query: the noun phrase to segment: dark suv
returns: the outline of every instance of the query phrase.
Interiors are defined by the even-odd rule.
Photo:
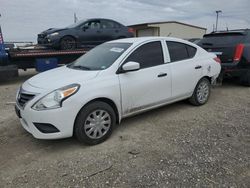
[[[67,49],[73,49],[78,47],[87,46],[95,46],[104,42],[116,39],[134,37],[134,32],[132,28],[129,28],[113,20],[105,19],[99,19],[90,19],[78,22],[69,26],[65,28],[60,29],[56,29],[52,28],[42,32],[42,33],[38,34],[38,44],[45,46],[49,46],[54,48]]]
[[[204,35],[203,39],[197,44],[209,52],[213,52],[219,57],[221,61],[222,69],[221,75],[222,79],[226,77],[234,77],[238,78],[242,84],[250,86],[250,29],[245,29],[241,30],[234,30],[219,32],[213,32],[209,34]]]

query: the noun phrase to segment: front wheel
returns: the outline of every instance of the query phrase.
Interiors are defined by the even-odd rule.
[[[204,104],[208,101],[210,94],[210,83],[208,79],[206,78],[202,78],[198,83],[196,86],[194,91],[193,94],[189,100],[191,104],[196,105],[194,106],[199,106]]]
[[[116,121],[116,118],[115,113],[111,106],[106,103],[99,101],[97,101],[89,104],[83,108],[82,109],[79,113],[75,121],[74,134],[79,141],[83,143],[85,143],[89,145],[93,145],[98,144],[106,140],[111,134]]]
[[[75,49],[76,47],[76,41],[73,37],[67,36],[65,37],[63,37],[60,42],[60,48],[63,50]]]

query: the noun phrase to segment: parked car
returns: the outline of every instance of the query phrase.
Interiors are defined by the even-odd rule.
[[[55,139],[69,137],[73,135],[80,141],[89,144],[97,144],[107,139],[111,134],[116,123],[120,123],[123,118],[155,108],[181,100],[188,99],[193,104],[198,106],[204,104],[208,101],[210,93],[210,84],[214,82],[219,74],[221,67],[216,55],[207,52],[195,44],[179,39],[174,38],[152,37],[147,37],[143,38],[136,38],[122,39],[108,42],[98,46],[79,58],[71,64],[42,73],[35,76],[26,81],[21,87],[17,94],[16,103],[16,111],[23,127],[35,137],[41,139]]]
[[[107,19],[102,19],[94,18],[96,19],[91,19],[80,21],[74,24],[64,28],[59,29],[51,28],[38,34],[38,44],[55,48],[66,49],[74,49],[78,47],[87,46],[94,46],[111,40],[125,38],[134,37],[134,32],[132,28],[129,28],[113,20]]]
[[[193,43],[196,44],[202,39],[200,38],[190,38],[192,39],[188,39],[188,41]]]
[[[209,52],[215,53],[221,59],[222,71],[221,78],[230,77],[238,78],[242,84],[250,86],[250,30],[248,29],[243,30],[238,30],[218,32],[213,32],[204,36],[204,38],[197,44]]]

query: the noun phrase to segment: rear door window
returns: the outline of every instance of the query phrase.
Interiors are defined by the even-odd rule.
[[[159,41],[155,41],[157,42],[150,42],[141,46],[134,51],[126,60],[125,62],[133,61],[136,62],[140,63],[140,67],[141,69],[155,66],[164,64],[163,52],[161,42]]]
[[[101,23],[101,27],[104,29],[111,29],[115,28],[115,23],[111,21],[103,20]]]
[[[186,46],[188,52],[189,58],[193,58],[195,56],[197,49],[194,47],[187,45]]]
[[[172,62],[179,61],[187,59],[192,58],[195,56],[197,49],[193,47],[183,43],[177,42],[167,41],[167,44],[171,61]]]

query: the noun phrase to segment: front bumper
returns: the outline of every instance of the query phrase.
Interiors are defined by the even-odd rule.
[[[60,39],[58,38],[50,38],[46,36],[39,36],[38,34],[37,43],[40,45],[51,47],[58,47],[60,42]]]
[[[15,107],[16,113],[24,129],[30,133],[36,138],[41,139],[57,139],[71,137],[73,134],[74,122],[77,115],[82,106],[79,102],[78,102],[73,98],[69,98],[63,102],[62,107],[57,109],[43,110],[39,111],[32,109],[32,105],[38,100],[42,97],[48,94],[48,91],[34,87],[25,82],[22,87],[22,90],[24,93],[31,92],[31,91],[36,94],[32,99],[25,103],[25,105],[21,105],[18,101],[18,94],[16,98],[17,101]]]
[[[70,110],[66,110],[66,108],[60,108],[51,110],[37,111],[34,110],[30,108],[26,107],[23,109],[18,106],[18,104],[16,104],[15,109],[17,115],[23,128],[28,132],[32,134],[35,138],[42,139],[57,139],[71,137],[73,134],[73,128],[74,124],[75,116]],[[42,130],[36,125],[39,124],[52,125],[57,131],[50,132]]]

